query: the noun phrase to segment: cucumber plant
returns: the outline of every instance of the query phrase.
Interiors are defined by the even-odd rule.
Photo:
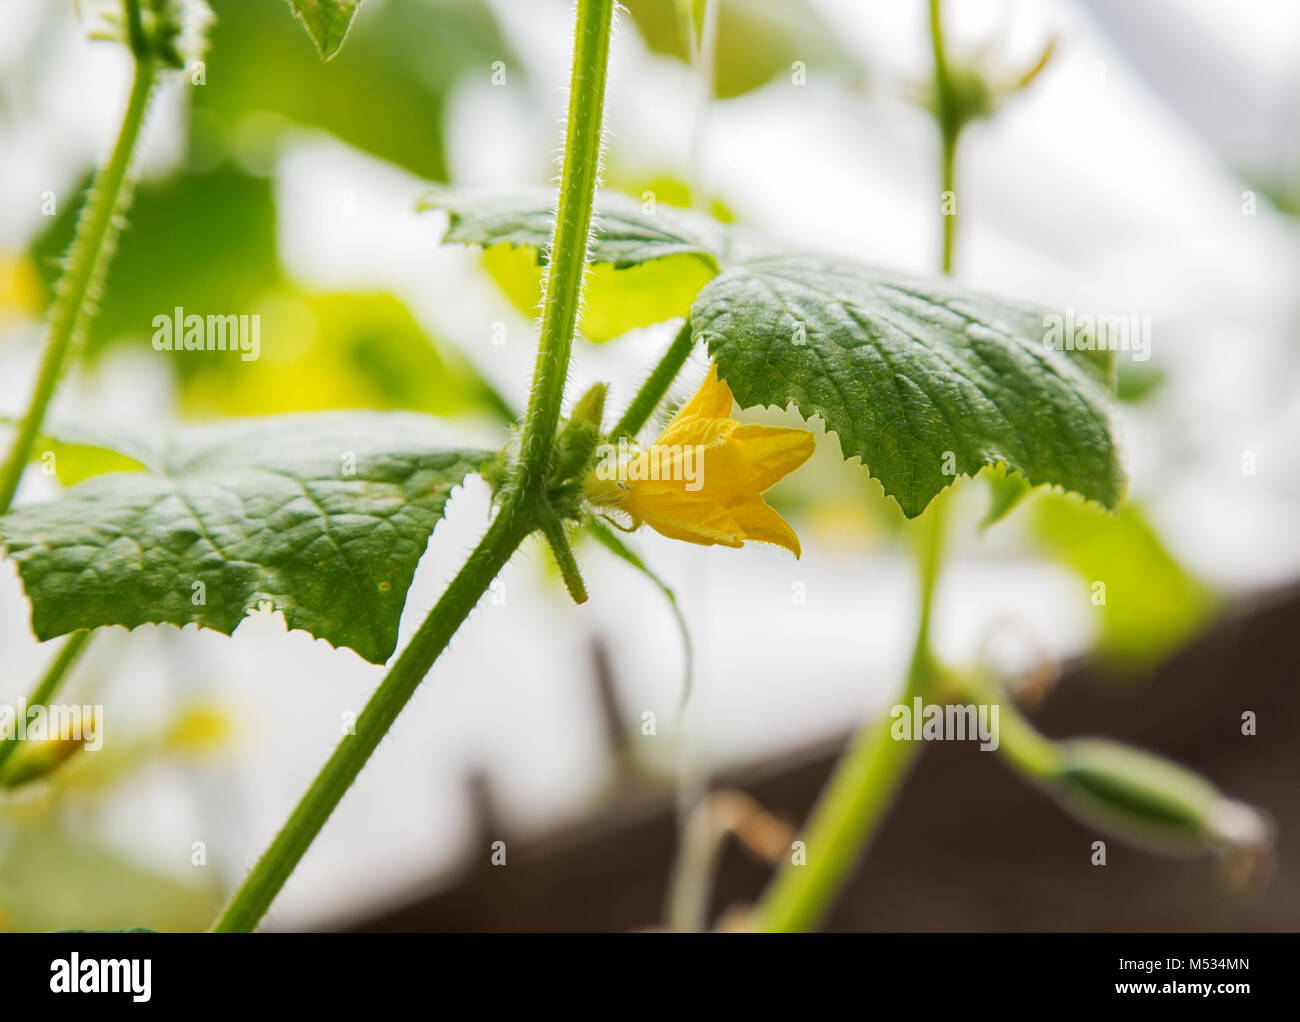
[[[131,157],[158,76],[194,60],[206,13],[198,0],[126,0],[106,5],[105,32],[129,46],[136,73],[118,143],[94,181],[51,313],[44,361],[0,478],[0,541],[19,572],[38,640],[71,636],[32,698],[47,701],[95,628],[186,623],[231,635],[251,609],[270,603],[290,625],[389,668],[364,710],[214,924],[217,932],[253,929],[384,735],[503,567],[535,533],[550,546],[574,600],[588,599],[568,530],[581,527],[635,566],[649,570],[609,527],[645,524],[682,541],[735,546],[757,539],[800,550],[792,529],[762,500],[761,492],[811,454],[811,432],[736,422],[732,407],[778,407],[821,419],[844,459],[856,460],[917,527],[924,585],[907,695],[932,695],[951,685],[1002,700],[982,674],[940,669],[929,647],[930,614],[940,562],[944,492],[960,478],[996,468],[1006,508],[1028,487],[1055,486],[1112,511],[1122,504],[1127,483],[1114,427],[1112,356],[1090,345],[1047,345],[1043,307],[974,293],[942,275],[926,280],[778,244],[697,211],[652,207],[600,188],[603,114],[615,0],[577,0],[567,118],[558,191],[430,188],[418,206],[446,217],[446,243],[523,250],[544,273],[535,364],[527,408],[496,450],[445,447],[438,420],[416,413],[330,412],[181,426],[163,440],[46,420],[46,408],[109,275],[116,233],[129,205]],[[1139,755],[1108,745],[1057,746],[1015,717],[1003,749],[1011,763],[1118,832],[1153,820],[1191,842],[1238,839],[1244,819],[1214,789],[1167,763],[1146,773]],[[585,281],[593,266],[625,271],[669,260],[690,260],[701,284],[669,347],[619,416],[606,416],[603,384],[564,407]],[[755,928],[800,929],[815,926],[863,849],[912,753],[873,721],[853,745],[809,823],[807,866],[783,869],[751,918]],[[496,497],[482,537],[403,650],[397,651],[398,623],[416,567],[456,488],[474,472],[489,480]],[[9,507],[39,437],[115,451],[139,468],[90,477],[47,502]],[[972,104],[944,50],[938,2],[930,3],[936,74],[930,102],[940,129],[944,190],[951,190],[960,129],[988,103]],[[342,47],[359,0],[289,0],[325,60]],[[712,363],[710,378],[655,442],[641,437],[692,352],[703,349]],[[700,452],[698,488],[674,474],[692,449]],[[624,454],[612,482],[601,452],[622,441]],[[954,221],[944,221],[944,272],[951,268]]]

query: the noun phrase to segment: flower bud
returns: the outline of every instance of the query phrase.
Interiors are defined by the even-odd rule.
[[[555,466],[554,479],[563,482],[584,471],[591,459],[599,440],[607,387],[606,383],[596,383],[576,403],[556,442]]]
[[[0,787],[14,789],[50,775],[78,751],[100,731],[97,713],[88,721],[69,722],[64,724],[62,733],[44,740],[25,740],[0,769]]]

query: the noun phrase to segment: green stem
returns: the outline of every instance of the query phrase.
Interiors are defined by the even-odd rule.
[[[655,367],[609,435],[614,440],[623,437],[634,438],[652,415],[693,350],[694,342],[689,318],[684,323],[665,354]]]
[[[69,356],[84,333],[95,313],[97,297],[110,265],[123,218],[130,202],[129,171],[153,84],[156,64],[137,52],[131,89],[120,130],[109,160],[96,171],[87,202],[80,214],[65,270],[58,283],[57,296],[50,314],[48,339],[32,395],[0,474],[0,514],[10,507]],[[135,5],[128,4],[128,14]]]
[[[559,199],[548,260],[539,345],[529,403],[521,437],[522,464],[519,485],[528,499],[542,498],[549,469],[585,274],[595,192],[599,176],[603,109],[614,0],[579,0]]]
[[[958,686],[973,702],[999,706],[998,753],[1016,770],[1029,779],[1040,783],[1054,778],[1059,774],[1062,758],[1061,751],[1054,742],[1038,732],[1022,713],[1009,693],[990,677],[974,676],[959,681]]]
[[[952,210],[943,214],[942,255],[941,265],[943,273],[948,274],[952,272],[957,216],[955,177],[956,150],[961,132],[961,126],[948,66],[941,15],[941,0],[929,0],[929,20],[933,59],[934,94],[936,102],[935,115],[939,127],[941,150],[941,194],[954,196]]]
[[[212,932],[247,932],[254,929],[347,790],[443,650],[531,529],[528,521],[518,517],[512,508],[503,508],[355,721],[355,731],[343,739],[272,842],[229,901],[212,928]]]
[[[817,927],[864,852],[920,748],[920,743],[895,740],[891,733],[893,719],[887,714],[883,719],[870,721],[860,732],[837,767],[804,830],[805,864],[785,863],[756,909],[752,927],[767,932],[799,932]],[[920,616],[902,704],[930,689],[936,672],[929,640],[935,588],[941,560],[944,510],[942,494],[921,519]]]
[[[952,274],[953,259],[957,221],[957,201],[955,195],[955,162],[958,134],[944,135],[941,141],[942,184],[941,190],[954,196],[952,210],[943,216],[942,253],[941,267],[944,274]]]
[[[273,841],[234,894],[212,928],[214,932],[245,932],[254,929],[318,833],[443,650],[521,543],[540,524],[549,507],[546,490],[586,264],[586,250],[599,167],[601,123],[614,0],[578,0],[565,153],[534,379],[524,426],[518,482],[508,493],[487,532],[385,677],[356,722],[355,733],[344,738]]]
[[[589,597],[575,557],[566,535],[564,525],[554,510],[548,505],[540,509],[538,523],[551,549],[567,590],[576,604],[586,603]]]
[[[72,633],[66,640],[27,700],[28,709],[34,706],[43,706],[48,703],[79,658],[93,633],[87,630]],[[19,743],[15,740],[3,740],[4,736],[0,736],[0,772],[13,753],[17,750]]]

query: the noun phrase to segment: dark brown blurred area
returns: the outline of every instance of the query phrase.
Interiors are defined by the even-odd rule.
[[[833,931],[1289,931],[1300,929],[1300,745],[1294,738],[1300,704],[1300,587],[1241,606],[1140,683],[1121,682],[1084,664],[1068,672],[1033,717],[1048,736],[1106,735],[1162,753],[1203,773],[1228,795],[1265,809],[1276,825],[1276,860],[1267,883],[1242,886],[1212,856],[1168,859],[1107,839],[1107,866],[1091,866],[1091,842],[1105,837],[1067,817],[1044,793],[1020,780],[997,756],[979,752],[972,743],[930,744],[826,926]],[[535,842],[509,841],[509,868],[481,864],[452,884],[391,911],[341,928],[368,931],[617,931],[660,926],[677,837],[670,797],[644,794],[631,787],[600,814],[580,825]],[[715,787],[739,787],[776,815],[802,822],[844,746],[844,738],[716,780]],[[755,900],[771,870],[730,841],[721,859],[710,918]],[[1241,735],[1242,712],[1257,714],[1258,735]]]

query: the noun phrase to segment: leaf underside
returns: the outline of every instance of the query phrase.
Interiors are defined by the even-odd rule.
[[[589,257],[593,264],[609,264],[620,270],[676,255],[697,256],[716,268],[725,243],[722,227],[708,217],[660,205],[652,212],[629,196],[605,192],[597,198]],[[425,193],[419,204],[420,210],[441,209],[449,213],[449,226],[443,241],[490,247],[501,244],[535,249],[539,262],[545,262],[554,220],[555,195],[551,190],[533,189],[486,193],[438,187]]]
[[[1113,509],[1122,499],[1125,481],[1110,421],[1102,369],[1092,352],[1056,352],[1043,343],[1042,313],[969,293],[946,282],[913,282],[894,276],[882,277],[861,266],[813,257],[790,257],[736,266],[703,286],[690,317],[695,337],[705,342],[741,407],[794,404],[806,418],[818,414],[838,437],[845,458],[859,457],[909,517],[915,517],[959,474],[972,475],[985,465],[1006,464],[1033,484],[1054,483]]]
[[[23,506],[0,518],[0,540],[16,563],[32,609],[32,627],[41,641],[82,628],[153,623],[196,624],[230,635],[249,612],[267,602],[285,613],[288,625],[353,650],[370,662],[383,663],[395,649],[400,615],[418,562],[455,486],[493,456],[490,452],[447,448],[438,421],[418,414],[365,412],[270,417],[182,427],[152,451],[136,450],[150,471],[101,475],[73,487],[55,502]]]
[[[322,59],[328,61],[337,53],[344,43],[361,0],[288,0],[293,12],[304,24]]]
[[[1126,482],[1109,408],[1114,382],[1114,353],[1097,344],[1049,346],[1048,309],[971,293],[946,280],[919,280],[846,261],[812,255],[772,255],[772,245],[689,211],[644,207],[629,197],[606,193],[600,198],[604,214],[593,234],[592,261],[626,267],[687,252],[708,259],[722,271],[702,285],[690,309],[693,336],[704,341],[741,406],[795,406],[805,417],[820,416],[839,439],[844,458],[858,458],[911,518],[959,475],[973,475],[986,465],[1002,465],[1032,485],[1055,484],[1113,510],[1123,498]],[[543,259],[552,224],[551,193],[541,190],[477,194],[443,188],[430,192],[421,206],[448,210],[451,222],[444,240],[489,247],[505,244],[535,249]]]

